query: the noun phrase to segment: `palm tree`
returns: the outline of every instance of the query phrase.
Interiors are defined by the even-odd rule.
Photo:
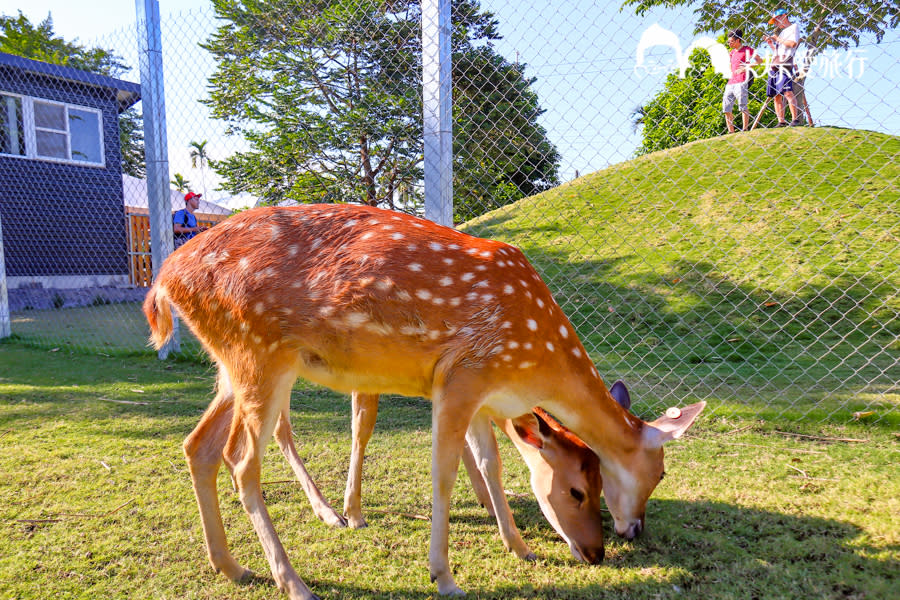
[[[201,170],[201,180],[203,188],[203,195],[206,196],[205,175],[205,168],[209,162],[209,157],[206,151],[207,140],[203,140],[202,142],[191,141],[189,145],[190,149],[190,155],[192,168],[197,168],[198,166]]]
[[[190,191],[190,184],[189,180],[185,179],[183,175],[179,173],[174,173],[173,178],[170,183],[175,186],[178,191],[183,194]]]

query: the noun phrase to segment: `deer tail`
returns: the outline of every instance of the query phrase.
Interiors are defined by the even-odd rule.
[[[173,334],[173,321],[171,305],[164,288],[154,284],[147,295],[143,304],[143,311],[149,324],[151,333],[150,342],[157,350],[163,347]]]

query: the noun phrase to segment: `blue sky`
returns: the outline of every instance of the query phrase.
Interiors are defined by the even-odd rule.
[[[637,44],[643,31],[655,23],[677,35],[683,48],[695,40],[690,11],[654,10],[642,19],[618,8],[618,3],[575,0],[553,2],[513,0],[482,0],[483,7],[496,13],[504,39],[495,44],[503,56],[529,64],[526,74],[538,78],[534,86],[545,110],[541,121],[562,155],[561,176],[564,181],[630,158],[641,139],[632,129],[630,115],[634,108],[650,99],[660,88],[665,77],[665,68],[652,72],[635,70]],[[900,35],[894,30],[877,46],[872,39],[863,39],[860,48],[826,56],[817,76],[809,79],[808,94],[814,120],[824,124],[900,133]],[[183,47],[164,56],[167,63],[166,85],[171,171],[186,174],[197,187],[201,175],[190,167],[186,146],[191,140],[210,139],[210,149],[222,138],[222,126],[207,119],[197,99],[205,94],[205,75],[214,65],[201,51],[185,53]],[[20,9],[35,23],[52,13],[55,31],[67,39],[110,47],[108,40],[122,39],[133,31],[135,14],[134,3],[128,0],[92,0],[90,10],[72,0],[31,0]],[[170,23],[172,37],[204,40],[213,21],[197,17],[209,7],[209,0],[161,1],[160,8],[164,23]],[[661,66],[672,59],[672,54],[661,48],[650,56]],[[235,150],[223,142],[216,149],[221,153]],[[207,188],[216,183],[207,172]],[[17,9],[3,8],[6,15]],[[126,62],[137,63],[126,56]]]

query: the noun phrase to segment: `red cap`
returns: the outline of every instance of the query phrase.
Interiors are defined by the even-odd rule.
[[[192,199],[194,198],[198,198],[202,197],[202,194],[194,193],[195,192],[190,192],[186,194],[184,198],[185,202],[187,202]]]

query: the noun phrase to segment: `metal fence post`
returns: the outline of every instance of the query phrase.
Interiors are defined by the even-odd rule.
[[[450,45],[451,35],[451,0],[423,0],[422,9],[424,160],[425,217],[444,226],[453,226],[452,118],[451,57]]]
[[[163,262],[173,250],[172,209],[169,191],[169,167],[168,162],[160,16],[158,0],[135,0],[138,34],[146,168],[147,180],[148,205],[150,217],[152,267],[154,281]],[[180,337],[177,318],[173,314],[174,334],[169,343],[159,350],[159,359],[165,359],[171,351],[180,351]]]
[[[8,297],[6,275],[4,252],[3,248],[2,221],[0,221],[0,339],[11,336],[11,320]]]

